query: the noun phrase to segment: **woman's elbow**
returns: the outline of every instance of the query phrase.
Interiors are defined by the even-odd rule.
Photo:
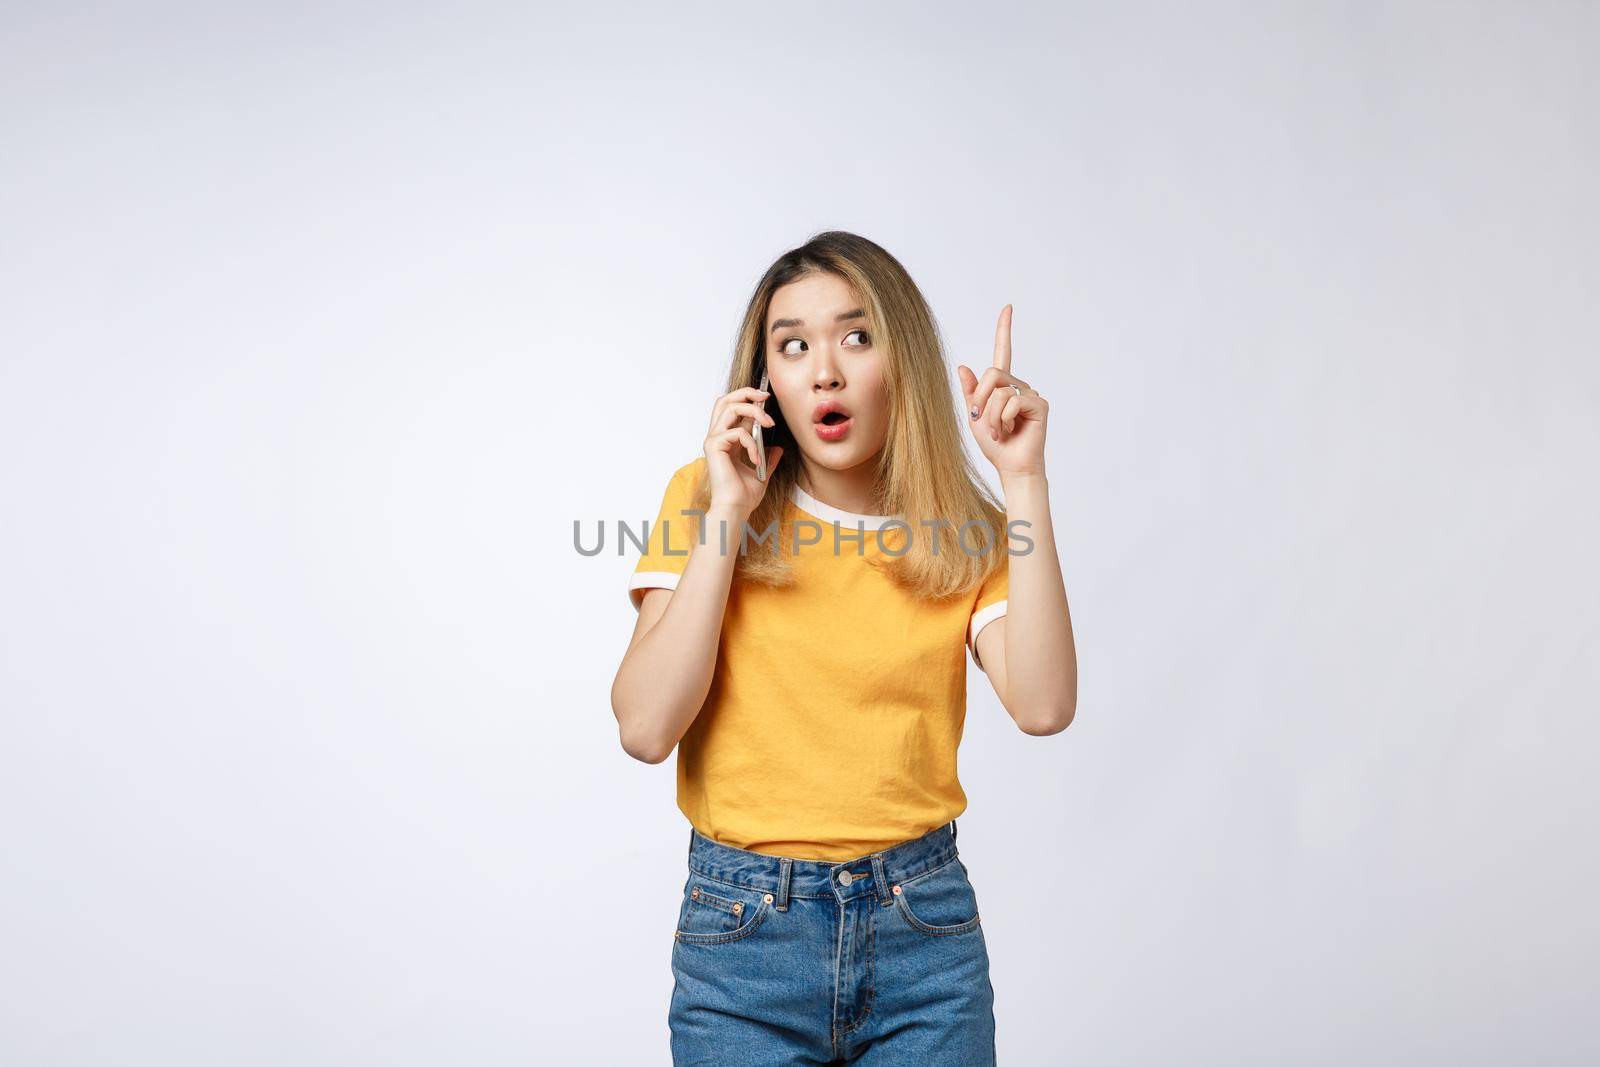
[[[659,739],[629,725],[630,720],[618,711],[619,739],[622,748],[631,757],[646,764],[660,764],[671,754],[672,746],[664,746]]]
[[[1068,704],[1038,711],[1029,715],[1017,717],[1017,724],[1022,731],[1031,736],[1048,736],[1061,733],[1071,725],[1075,716],[1075,705]]]
[[[633,758],[644,763],[654,765],[664,762],[671,753],[671,748],[665,748],[659,745],[631,743],[625,737],[621,743],[624,751]]]
[[[625,709],[625,702],[619,694],[618,685],[614,684],[610,693],[612,710],[618,724],[618,734],[621,747],[632,758],[648,764],[659,764],[670,754],[670,748],[664,751],[657,740],[639,728],[640,716]]]

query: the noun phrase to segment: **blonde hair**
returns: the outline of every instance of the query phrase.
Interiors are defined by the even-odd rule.
[[[867,313],[874,345],[882,355],[890,423],[886,441],[877,458],[872,513],[901,516],[911,529],[892,528],[883,535],[885,546],[903,555],[871,560],[899,585],[921,598],[944,598],[973,589],[1003,564],[1007,544],[1005,510],[968,455],[950,386],[951,373],[934,315],[903,265],[878,244],[852,233],[834,230],[818,233],[801,246],[781,255],[765,272],[749,300],[739,332],[725,391],[757,384],[764,354],[764,328],[772,297],[779,288],[815,272],[831,272],[852,285]],[[763,429],[766,445],[783,444],[784,452],[770,472],[768,489],[747,522],[756,535],[770,527],[778,532],[777,544],[755,542],[737,557],[735,578],[772,585],[788,585],[794,582],[790,560],[781,549],[793,536],[781,518],[799,469],[798,446],[776,403],[767,407],[777,425]],[[691,494],[692,508],[709,509],[710,488],[702,461]],[[972,553],[962,548],[962,525],[974,519],[988,524],[988,532],[965,535],[966,544],[980,543],[989,550]],[[945,519],[945,525],[923,525],[922,520]],[[847,541],[839,551],[855,551]]]

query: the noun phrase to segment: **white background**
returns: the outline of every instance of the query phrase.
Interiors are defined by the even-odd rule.
[[[1600,10],[1589,4],[885,5],[9,5],[0,12],[0,710],[0,1060],[17,1064],[665,1064],[671,947],[689,827],[674,805],[674,765],[632,762],[620,749],[607,693],[635,617],[624,592],[636,555],[579,556],[571,524],[652,519],[670,472],[696,455],[745,299],[770,260],[823,228],[862,232],[900,257],[929,297],[955,358],[986,365],[998,309],[1015,304],[1015,371],[1051,400],[1050,489],[1083,669],[1077,722],[1061,736],[1024,736],[972,671],[960,843],[984,909],[1003,1062],[1014,1064],[1594,1063],[1600,609],[1596,324]]]

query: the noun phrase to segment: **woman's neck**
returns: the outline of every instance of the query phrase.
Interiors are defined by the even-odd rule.
[[[802,459],[796,480],[802,490],[818,500],[844,511],[865,515],[876,514],[872,494],[876,477],[875,463],[864,462],[841,472],[809,463]]]

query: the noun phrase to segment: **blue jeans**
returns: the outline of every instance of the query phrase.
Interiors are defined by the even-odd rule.
[[[674,1065],[777,1067],[838,1063],[964,1067],[995,1064],[995,1024],[989,961],[973,886],[956,850],[954,821],[922,836],[845,863],[766,855],[723,845],[691,829],[688,870],[671,959],[675,983],[668,1014]]]

